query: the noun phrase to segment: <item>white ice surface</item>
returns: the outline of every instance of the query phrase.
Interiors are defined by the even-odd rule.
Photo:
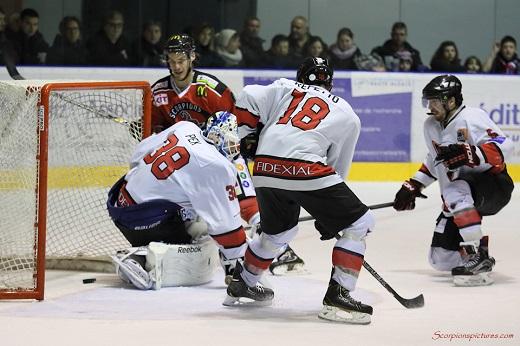
[[[219,268],[211,284],[197,287],[165,288],[159,291],[140,291],[121,287],[116,275],[79,272],[47,271],[45,301],[0,301],[0,345],[112,345],[267,345],[436,345],[443,344],[520,345],[520,264],[517,253],[520,246],[520,192],[517,187],[511,202],[499,215],[484,218],[483,231],[490,235],[490,253],[498,260],[494,272],[495,284],[488,287],[461,288],[453,286],[449,273],[435,272],[428,264],[427,255],[435,220],[439,212],[440,201],[437,188],[433,186],[424,191],[431,197],[426,200],[418,200],[415,211],[398,213],[390,208],[374,211],[377,221],[376,229],[367,240],[366,260],[402,297],[411,298],[423,292],[426,306],[419,309],[405,309],[367,271],[362,271],[354,296],[373,306],[374,312],[370,326],[357,326],[325,322],[317,318],[330,273],[332,241],[321,242],[311,222],[300,223],[300,233],[291,245],[305,261],[309,274],[300,276],[280,277],[267,276],[276,291],[273,306],[261,308],[228,308],[221,305],[225,295],[222,272]],[[391,201],[400,183],[351,183],[351,187],[367,205]],[[456,339],[436,338],[448,334],[514,334],[511,339]],[[96,277],[96,284],[83,284],[82,279]]]

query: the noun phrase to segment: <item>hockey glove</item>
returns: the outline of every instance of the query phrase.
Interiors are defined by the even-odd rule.
[[[321,235],[320,240],[326,241],[327,240],[334,238],[339,233],[326,229],[323,224],[322,225],[319,221],[315,221],[314,224],[315,227]]]
[[[448,169],[452,170],[460,167],[465,165],[470,167],[474,167],[480,165],[480,160],[476,152],[476,147],[472,145],[465,143],[459,144],[451,144],[447,146],[439,146],[436,148],[437,152],[437,156],[435,160],[438,162],[442,162]]]
[[[418,197],[423,198],[427,197],[420,192],[423,187],[421,183],[413,179],[411,179],[404,182],[400,189],[397,193],[395,197],[393,206],[395,210],[401,211],[406,210],[413,210],[415,207],[415,199]]]
[[[240,145],[240,152],[244,158],[253,160],[255,157],[258,144],[258,140],[259,138],[258,133],[251,133],[242,139]]]

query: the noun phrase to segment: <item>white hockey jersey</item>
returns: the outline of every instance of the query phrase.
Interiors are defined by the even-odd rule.
[[[127,182],[126,189],[135,203],[141,203],[152,200],[163,199],[176,203],[185,209],[184,212],[194,218],[197,214],[207,223],[211,234],[218,234],[240,228],[242,224],[239,205],[235,193],[236,171],[233,165],[211,144],[207,142],[199,127],[190,122],[179,122],[163,131],[147,138],[140,143],[132,156],[130,164],[131,168],[124,178]]]
[[[438,179],[442,195],[445,193],[450,181],[456,179],[459,173],[466,171],[483,172],[489,170],[493,173],[498,173],[504,170],[506,161],[513,149],[513,144],[482,109],[462,105],[449,120],[445,126],[432,117],[428,117],[424,123],[424,136],[428,153],[420,169],[412,178],[427,186]],[[456,143],[467,143],[477,147],[476,152],[481,164],[472,168],[464,165],[455,171],[450,171],[442,164],[435,162],[436,153],[435,144],[444,146]]]
[[[253,85],[245,87],[236,102],[236,109],[239,125],[239,133],[242,138],[254,131],[259,122],[264,126],[260,135],[253,171],[253,180],[256,187],[269,187],[305,191],[320,189],[343,182],[347,176],[354,153],[355,146],[360,133],[360,120],[346,101],[321,87],[304,84],[282,78],[267,86]]]

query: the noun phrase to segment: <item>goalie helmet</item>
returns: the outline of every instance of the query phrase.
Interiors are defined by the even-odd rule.
[[[463,100],[462,91],[462,85],[460,80],[456,76],[452,75],[440,75],[431,80],[422,90],[423,100],[423,104],[426,108],[428,98],[429,99],[438,99],[445,104],[449,98],[454,97],[456,102],[457,106],[461,105]]]
[[[226,111],[217,112],[207,119],[205,128],[203,130],[203,135],[214,144],[218,151],[231,161],[240,153],[240,139],[238,135],[238,129],[236,117],[234,114]]]
[[[297,73],[297,81],[304,84],[311,85],[325,85],[329,90],[332,86],[333,70],[329,66],[327,59],[322,58],[318,57],[307,57],[304,61],[299,67]]]
[[[193,38],[185,34],[172,34],[168,39],[166,43],[165,49],[165,53],[184,53],[188,55],[188,56],[195,51],[195,43]]]

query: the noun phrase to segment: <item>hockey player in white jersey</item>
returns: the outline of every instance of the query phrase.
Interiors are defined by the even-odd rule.
[[[327,320],[363,324],[369,323],[373,308],[352,298],[349,292],[354,290],[363,261],[365,250],[365,238],[375,223],[369,208],[358,199],[345,183],[360,130],[360,120],[346,101],[330,92],[332,85],[333,72],[324,58],[307,58],[297,71],[297,82],[281,78],[268,86],[252,85],[245,87],[235,103],[241,139],[263,125],[258,142],[253,171],[253,177],[260,209],[262,233],[248,244],[243,264],[238,264],[228,288],[224,305],[233,305],[244,302],[243,298],[252,299],[254,303],[269,304],[274,296],[273,290],[261,286],[258,281],[282,248],[293,239],[298,231],[298,220],[301,207],[305,208],[316,220],[316,226],[324,240],[334,238],[339,232],[341,236],[332,250],[332,273],[319,317]]]
[[[495,263],[495,259],[489,256],[488,243],[488,236],[484,236],[481,227],[481,221],[483,216],[496,214],[509,202],[514,185],[506,169],[506,162],[513,149],[511,141],[489,117],[484,111],[478,108],[468,107],[463,104],[462,85],[459,79],[452,75],[441,75],[430,81],[423,89],[423,103],[428,109],[428,117],[424,123],[424,135],[428,152],[423,164],[413,177],[405,182],[395,196],[394,208],[398,210],[409,210],[415,207],[415,198],[422,195],[421,190],[435,181],[439,182],[443,207],[442,211],[437,220],[429,255],[429,260],[434,269],[445,271],[451,271],[455,286],[473,286],[488,285],[494,283],[490,274]]]
[[[219,249],[227,259],[236,259],[245,255],[246,237],[240,216],[240,209],[235,190],[236,170],[230,161],[239,154],[240,141],[238,137],[236,117],[228,112],[218,112],[209,118],[203,134],[198,126],[190,122],[179,122],[166,129],[143,140],[137,147],[131,159],[129,172],[114,185],[110,192],[107,203],[109,214],[116,225],[133,247],[147,247],[143,254],[139,251],[115,258],[120,276],[142,290],[164,286],[194,285],[211,281],[214,265],[218,260],[215,246],[208,242],[208,234],[216,243]],[[197,222],[199,217],[205,222]]]

